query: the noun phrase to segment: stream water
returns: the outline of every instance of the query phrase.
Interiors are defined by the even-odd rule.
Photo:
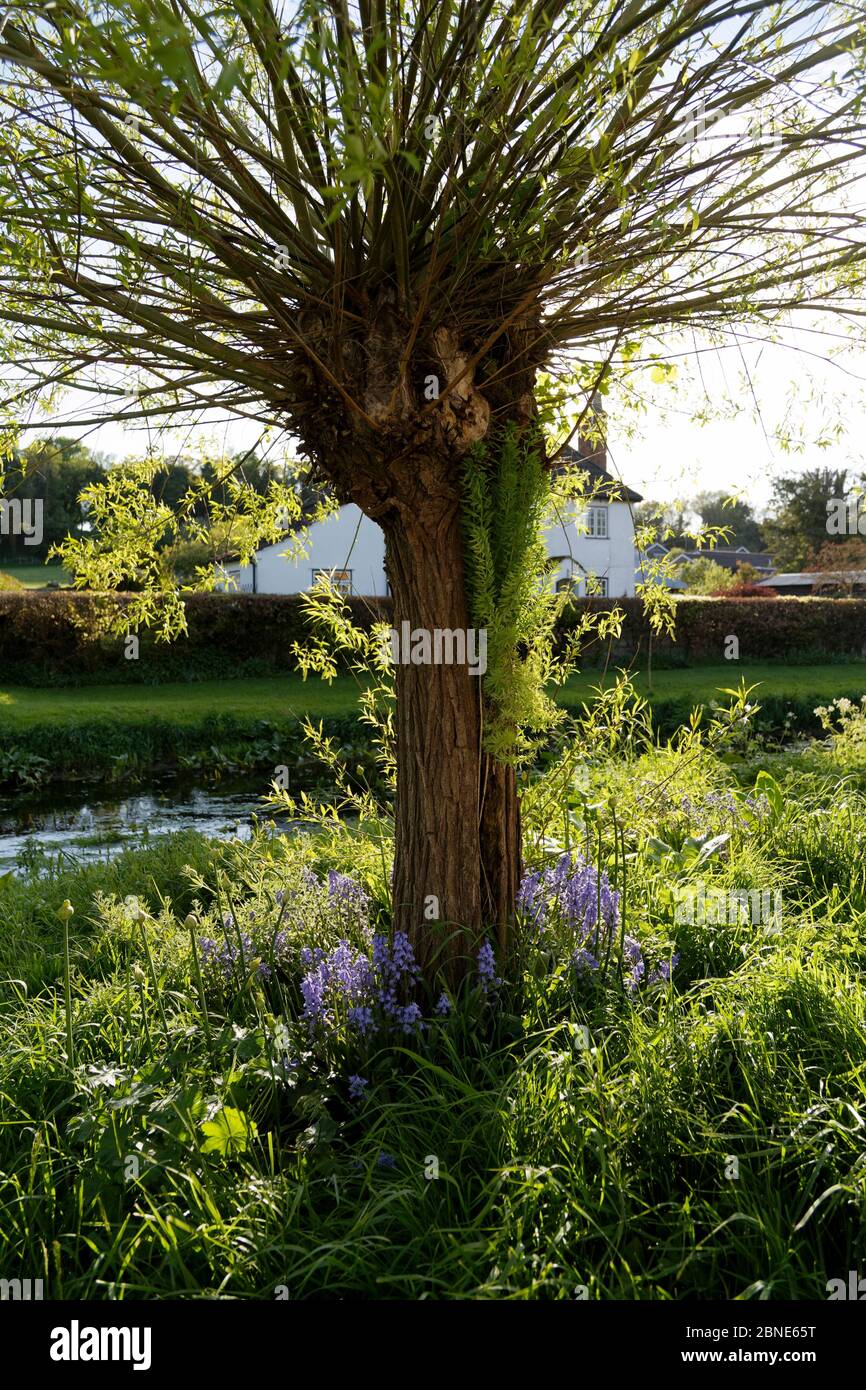
[[[143,847],[154,836],[186,829],[196,830],[208,836],[250,838],[254,816],[281,821],[260,799],[267,790],[267,776],[208,788],[174,780],[147,789],[121,790],[101,786],[88,790],[79,785],[53,790],[51,794],[19,792],[0,796],[0,873],[15,869],[20,855],[30,846],[55,854],[61,851],[78,860],[105,859],[127,848]]]

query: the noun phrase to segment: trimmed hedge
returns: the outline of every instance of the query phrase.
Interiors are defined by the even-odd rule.
[[[127,659],[124,638],[106,634],[107,620],[131,601],[127,595],[100,595],[70,591],[26,591],[22,594],[0,594],[0,674],[7,683],[37,686],[116,683],[150,684],[162,682],[262,675],[296,669],[291,644],[308,636],[298,596],[191,594],[185,600],[188,634],[170,643],[160,642],[146,629],[139,634],[139,658]],[[351,598],[354,620],[361,625],[387,618],[391,607],[387,600]]]
[[[138,660],[125,659],[123,638],[105,636],[105,620],[111,610],[128,605],[128,596],[55,591],[0,592],[0,674],[7,683],[35,686],[98,683],[153,683],[269,674],[295,668],[292,643],[303,640],[306,630],[298,596],[195,594],[185,600],[189,634],[170,644],[158,643],[149,632],[141,632]],[[652,638],[652,661],[660,667],[719,662],[724,656],[727,637],[738,637],[740,661],[777,661],[796,664],[866,656],[866,599],[760,598],[678,598],[676,640]],[[640,599],[616,600],[626,617],[622,637],[611,645],[592,644],[584,664],[645,664],[651,637]],[[361,625],[390,620],[391,605],[388,599],[349,599],[355,621]],[[573,611],[611,608],[610,599],[576,600]],[[564,627],[574,620],[566,613]]]
[[[720,663],[725,657],[726,640],[733,635],[738,641],[740,663],[776,661],[794,665],[866,657],[866,599],[681,597],[676,600],[676,639],[653,636],[645,617],[641,600],[636,598],[615,600],[625,616],[622,636],[599,651],[595,647],[589,661],[595,663],[607,659],[614,665],[628,664],[637,657],[637,665],[645,667],[650,650],[653,663],[661,668]],[[613,605],[611,600],[589,599],[576,602],[575,609],[607,610]],[[567,616],[562,626],[570,625]]]

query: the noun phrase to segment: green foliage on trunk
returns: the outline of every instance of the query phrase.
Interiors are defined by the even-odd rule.
[[[463,519],[467,600],[472,623],[487,632],[487,671],[484,677],[484,746],[499,762],[518,763],[526,761],[564,716],[548,693],[548,687],[560,684],[571,671],[578,648],[592,630],[617,631],[620,619],[617,611],[583,615],[558,653],[554,639],[557,620],[570,601],[570,594],[552,592],[549,560],[544,537],[561,503],[585,491],[586,479],[569,473],[554,485],[546,465],[543,440],[539,434],[522,436],[511,426],[495,448],[479,444],[465,457],[463,479]]]

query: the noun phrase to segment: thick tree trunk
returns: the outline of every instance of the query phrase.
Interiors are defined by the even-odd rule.
[[[494,764],[482,753],[481,680],[466,664],[408,664],[397,663],[397,782],[393,895],[395,927],[406,932],[428,977],[439,969],[455,984],[472,968],[480,942],[487,931],[504,947],[519,875],[519,812],[513,771]],[[469,629],[458,502],[452,491],[418,478],[411,497],[381,521],[386,534],[386,565],[394,602],[394,629],[402,636],[405,622],[411,631],[450,632]]]
[[[520,813],[515,770],[483,755],[481,767],[480,825],[480,855],[482,871],[482,914],[485,921],[495,925],[500,947],[503,952],[507,949],[509,929],[521,872],[521,846]]]

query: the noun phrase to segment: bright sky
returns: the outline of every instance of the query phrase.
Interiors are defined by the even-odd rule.
[[[866,350],[849,349],[827,360],[835,340],[824,329],[791,333],[791,346],[743,342],[720,353],[712,348],[681,362],[675,387],[653,385],[645,372],[646,413],[628,423],[633,412],[620,410],[612,397],[609,408],[609,467],[637,490],[653,500],[668,501],[689,497],[703,490],[742,495],[760,511],[769,503],[773,477],[814,468],[848,468],[853,474],[866,470]],[[722,417],[701,422],[695,417],[708,407]]]

